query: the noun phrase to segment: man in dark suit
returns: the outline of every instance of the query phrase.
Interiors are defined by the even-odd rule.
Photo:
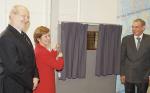
[[[21,5],[15,5],[10,12],[9,18],[10,22],[7,28],[1,33],[0,40],[0,56],[2,63],[1,61],[3,68],[3,75],[4,77],[2,81],[3,81],[3,89],[3,93],[32,93],[32,90],[36,88],[38,84],[39,79],[38,78],[38,72],[36,67],[34,53],[32,44],[30,40],[26,34],[25,33],[29,25],[29,12],[27,8]]]
[[[125,86],[125,93],[135,93],[135,88],[137,91],[137,93],[147,93],[148,85],[150,80],[149,76],[150,78],[150,36],[146,34],[143,33],[145,29],[145,21],[141,19],[135,19],[133,22],[132,26],[132,30],[133,34],[126,36],[123,38],[121,48],[121,69],[120,73],[121,77],[121,81]]]

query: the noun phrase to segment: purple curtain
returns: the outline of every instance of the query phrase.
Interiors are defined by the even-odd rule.
[[[61,44],[64,57],[65,63],[63,71],[61,71],[61,77],[59,79],[65,80],[66,78],[71,79],[81,78],[85,78],[86,68],[86,53],[87,55],[86,51],[87,33],[87,29],[88,25],[86,24],[77,23],[73,22],[62,22],[61,25]]]
[[[120,66],[120,50],[121,40],[122,26],[118,25],[104,24],[100,24],[99,27],[99,33],[98,44],[96,52],[96,68],[95,72],[96,76],[102,76],[115,74],[119,74]]]

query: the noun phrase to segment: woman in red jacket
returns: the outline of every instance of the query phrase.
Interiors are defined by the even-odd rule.
[[[62,53],[57,51],[53,49],[50,50],[49,48],[50,46],[50,32],[48,28],[43,26],[41,26],[37,28],[36,29],[34,33],[34,40],[36,45],[35,46],[35,53],[37,68],[38,68],[40,81],[38,86],[34,91],[33,93],[55,93],[55,70],[62,70],[64,63],[62,56]]]

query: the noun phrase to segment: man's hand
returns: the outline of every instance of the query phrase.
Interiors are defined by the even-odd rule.
[[[121,83],[124,84],[125,84],[125,76],[120,76]]]
[[[37,85],[38,87],[39,78],[34,77],[33,80],[33,90],[36,89]]]

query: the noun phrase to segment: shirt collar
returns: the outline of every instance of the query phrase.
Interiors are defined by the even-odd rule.
[[[18,29],[17,30],[20,34],[22,31]]]
[[[22,31],[15,27],[10,24],[12,27],[13,27],[21,34]]]
[[[141,38],[142,40],[143,36],[143,32],[140,36],[134,36],[135,40],[137,38]]]

